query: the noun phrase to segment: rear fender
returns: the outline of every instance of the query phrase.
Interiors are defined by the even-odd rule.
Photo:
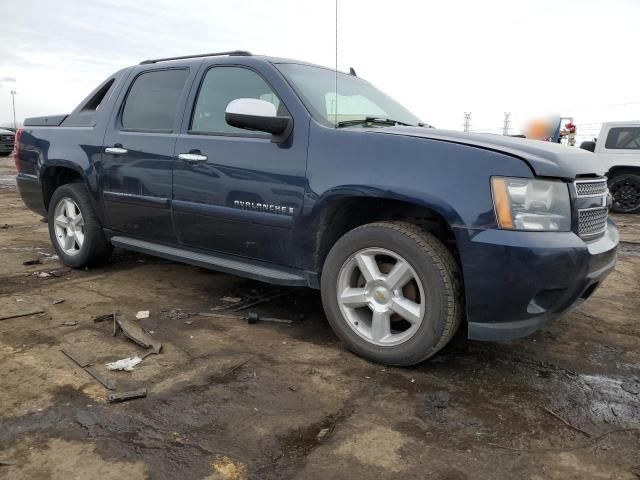
[[[90,198],[95,212],[97,212],[101,222],[103,219],[103,209],[98,199],[97,178],[95,175],[89,176],[81,166],[68,160],[60,159],[55,159],[47,162],[45,167],[40,172],[39,176],[43,192],[43,199],[45,207],[48,210],[50,198],[57,187],[70,182],[60,178],[61,171],[65,169],[74,173],[76,177],[86,186],[90,194]]]

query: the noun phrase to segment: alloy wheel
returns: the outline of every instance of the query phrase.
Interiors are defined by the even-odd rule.
[[[640,206],[640,185],[635,181],[624,179],[624,180],[614,185],[611,193],[618,208],[623,211],[632,211]]]
[[[55,235],[59,246],[66,255],[74,256],[80,251],[84,242],[84,221],[82,213],[75,201],[68,197],[64,197],[57,203],[54,213],[54,221]]]
[[[380,346],[395,346],[406,342],[416,333],[424,318],[426,301],[424,288],[416,272],[407,260],[398,254],[389,250],[380,248],[367,248],[356,252],[345,261],[338,275],[337,301],[340,309],[349,327],[357,334],[371,343]]]

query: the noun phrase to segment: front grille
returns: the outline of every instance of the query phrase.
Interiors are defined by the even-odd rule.
[[[580,181],[576,181],[575,185],[577,197],[597,196],[605,194],[607,191],[607,183],[606,179],[597,179],[599,180]]]
[[[591,238],[603,234],[607,228],[608,215],[607,198],[609,194],[607,183],[607,179],[603,177],[597,178],[575,180],[574,184],[576,195],[575,204],[578,215],[578,235],[582,237]]]
[[[580,236],[590,236],[603,233],[607,229],[608,207],[598,207],[596,208],[583,209],[578,211],[578,232]]]

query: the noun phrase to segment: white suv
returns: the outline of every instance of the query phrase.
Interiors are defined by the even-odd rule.
[[[596,153],[605,164],[608,170],[609,188],[613,198],[612,210],[619,213],[631,213],[640,212],[640,121],[630,121],[628,122],[611,122],[603,123],[596,143],[592,141],[582,143],[580,148]]]

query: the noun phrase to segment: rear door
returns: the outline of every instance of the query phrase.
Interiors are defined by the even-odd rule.
[[[293,225],[301,212],[306,182],[305,174],[308,136],[308,121],[291,113],[275,88],[264,73],[245,65],[214,64],[206,65],[199,87],[189,102],[189,123],[186,132],[178,137],[175,154],[190,153],[197,155],[200,160],[192,162],[176,160],[174,172],[174,193],[173,208],[175,222],[181,241],[186,245],[292,266],[298,261],[291,253]],[[293,133],[285,143],[274,143],[270,134],[237,129],[228,125],[225,120],[225,109],[230,102],[238,98],[258,98],[273,103],[280,115],[291,115],[294,119]]]
[[[173,226],[170,205],[172,190],[172,172],[177,129],[180,123],[182,108],[194,74],[188,67],[166,68],[159,67],[151,70],[143,70],[133,74],[133,79],[128,88],[123,91],[112,116],[110,126],[106,132],[99,175],[103,199],[109,228],[137,237],[169,242],[176,242],[176,234]]]

